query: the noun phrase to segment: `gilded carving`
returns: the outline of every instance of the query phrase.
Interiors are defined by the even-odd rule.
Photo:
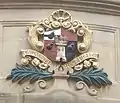
[[[88,52],[92,42],[92,32],[88,27],[84,25],[79,21],[75,20],[73,22],[72,17],[70,13],[64,10],[60,9],[52,13],[52,14],[49,18],[45,18],[44,20],[39,21],[28,27],[28,40],[31,47],[31,49],[21,50],[20,53],[22,57],[21,60],[21,64],[16,64],[16,68],[12,69],[11,74],[5,79],[10,80],[12,80],[12,82],[17,82],[18,84],[22,84],[26,82],[27,81],[29,81],[29,84],[33,84],[37,85],[42,89],[46,89],[47,87],[47,81],[49,81],[58,78],[66,78],[67,81],[72,80],[76,82],[75,87],[76,85],[76,90],[82,90],[85,86],[88,93],[89,94],[93,96],[97,95],[98,91],[94,88],[93,87],[101,88],[112,84],[112,82],[108,79],[108,75],[102,70],[104,69],[99,69],[99,61],[98,63],[99,54],[95,52]],[[24,87],[24,92],[30,92],[34,90],[36,88],[29,86]]]

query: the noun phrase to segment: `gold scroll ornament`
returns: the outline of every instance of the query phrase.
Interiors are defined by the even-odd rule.
[[[73,67],[87,59],[93,59],[98,60],[99,54],[97,53],[91,52],[87,52],[89,53],[85,53],[77,57],[71,61],[62,65],[62,66],[64,69],[68,69]]]
[[[52,61],[47,58],[47,57],[40,53],[34,50],[29,49],[23,50],[22,48],[21,53],[23,57],[30,56],[34,57],[42,61],[48,65],[51,66],[52,65]]]
[[[44,32],[57,29],[62,28],[67,29],[72,32],[77,33],[75,34],[79,37],[78,38],[77,48],[80,54],[86,53],[89,49],[91,45],[92,39],[92,31],[88,29],[88,27],[84,25],[83,25],[81,21],[75,20],[73,22],[71,14],[68,12],[64,10],[60,9],[58,10],[54,12],[53,12],[51,16],[35,23],[28,28],[29,34],[29,35],[28,39],[29,43],[33,49],[39,52],[42,52],[44,48],[44,42],[43,38]],[[81,39],[81,38],[83,38],[82,42]]]

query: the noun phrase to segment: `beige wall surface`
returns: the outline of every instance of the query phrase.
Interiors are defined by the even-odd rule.
[[[100,54],[99,60],[100,66],[100,67],[105,69],[103,70],[108,73],[109,77],[109,78],[113,83],[110,87],[102,89],[100,89],[98,95],[96,96],[91,96],[87,93],[85,89],[78,91],[72,90],[64,79],[58,79],[56,80],[54,85],[50,88],[45,90],[39,89],[37,86],[35,91],[31,93],[27,93],[23,94],[22,89],[26,84],[22,85],[18,85],[18,84],[5,81],[6,76],[11,72],[11,69],[15,67],[16,62],[19,62],[20,58],[20,57],[19,53],[21,49],[26,49],[30,48],[28,44],[28,40],[27,39],[28,35],[26,31],[28,26],[35,22],[35,21],[44,19],[45,18],[50,16],[53,11],[57,10],[57,8],[55,9],[48,9],[42,8],[28,9],[30,8],[22,9],[15,9],[13,5],[13,9],[4,9],[6,8],[0,9],[0,67],[0,103],[54,103],[120,103],[120,64],[119,66],[120,58],[120,36],[119,38],[120,32],[120,17],[113,14],[112,15],[97,13],[92,13],[83,11],[66,9],[66,10],[70,12],[74,20],[79,20],[90,28],[93,32],[93,38],[92,45],[90,51],[97,52]]]

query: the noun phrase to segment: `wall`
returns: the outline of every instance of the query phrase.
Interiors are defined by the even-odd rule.
[[[59,103],[103,103],[101,102],[108,103],[120,103],[120,89],[119,91],[120,83],[120,64],[119,66],[120,58],[120,52],[119,48],[120,48],[119,42],[120,26],[120,16],[119,18],[120,12],[119,1],[99,1],[95,0],[89,1],[85,0],[73,1],[67,0],[69,1],[61,1],[54,1],[35,1],[34,3],[31,1],[23,1],[23,3],[11,1],[1,1],[0,12],[0,62],[1,66],[0,73],[0,103],[44,103],[48,103],[46,102],[54,103],[52,102]],[[11,69],[15,67],[16,60],[18,63],[20,58],[19,51],[22,49],[30,48],[28,44],[27,37],[26,27],[30,25],[37,20],[41,20],[51,15],[51,13],[59,8],[63,8],[70,12],[74,20],[79,20],[89,27],[93,32],[93,41],[92,46],[90,51],[98,52],[100,54],[99,63],[100,61],[100,66],[104,68],[104,71],[108,73],[110,80],[114,83],[108,88],[100,89],[98,96],[93,97],[87,94],[85,89],[81,91],[76,91],[68,89],[68,86],[64,80],[60,80],[62,85],[52,87],[50,90],[40,90],[38,87],[35,92],[23,94],[21,89],[26,85],[21,85],[13,84],[5,81],[6,76],[10,73]],[[67,86],[63,87],[63,84]],[[58,84],[56,81],[56,85]]]

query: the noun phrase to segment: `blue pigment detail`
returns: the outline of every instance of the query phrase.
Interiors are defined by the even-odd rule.
[[[8,80],[12,80],[12,82],[18,82],[18,84],[22,84],[27,81],[29,81],[31,84],[36,82],[37,80],[42,79],[48,78],[48,79],[52,78],[53,73],[51,73],[47,71],[42,70],[41,68],[30,65],[29,66],[25,66],[19,65],[17,63],[16,68],[12,69],[11,74],[9,76],[8,75],[6,79]]]
[[[113,83],[109,80],[108,81],[108,77],[107,73],[103,72],[103,69],[100,69],[90,68],[88,69],[83,69],[79,71],[77,71],[73,73],[72,74],[68,73],[70,75],[69,79],[75,79],[76,80],[85,82],[88,86],[92,86],[93,85],[99,88],[103,86],[110,85]]]

